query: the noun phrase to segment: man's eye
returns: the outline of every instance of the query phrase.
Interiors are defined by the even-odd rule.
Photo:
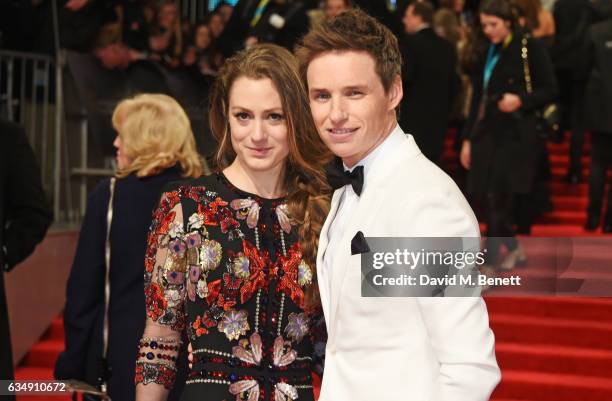
[[[358,90],[352,90],[350,91],[349,92],[349,96],[354,97],[363,95],[363,92]]]

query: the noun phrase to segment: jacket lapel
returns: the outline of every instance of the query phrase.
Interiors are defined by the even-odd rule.
[[[368,229],[369,225],[367,219],[368,211],[374,210],[382,204],[383,198],[376,191],[371,188],[368,191],[365,187],[356,206],[348,219],[348,223],[344,232],[343,231],[340,245],[334,255],[334,266],[332,267],[331,284],[331,292],[329,298],[331,302],[330,309],[330,321],[328,329],[329,341],[335,338],[338,306],[342,295],[343,284],[349,268],[355,268],[359,269],[361,265],[354,266],[351,262],[351,241],[358,231],[362,231],[365,236],[368,237]],[[356,255],[355,258],[361,258]]]
[[[336,215],[345,187],[336,190],[333,194],[330,209],[320,233],[317,255],[317,264],[316,262],[317,277],[322,277],[323,263],[323,259],[329,243],[329,238],[328,234],[330,226]],[[328,282],[323,282],[319,279],[318,281],[321,300],[323,310],[326,317],[326,320],[329,324],[330,298],[329,290],[330,286]],[[326,278],[330,280],[331,276]]]
[[[386,178],[392,175],[399,168],[411,168],[409,162],[411,158],[415,157],[421,153],[412,136],[406,136],[402,141],[400,146],[396,146],[384,157],[378,158],[372,171],[368,173],[362,193],[354,210],[348,218],[349,223],[342,234],[341,245],[334,255],[334,263],[331,276],[331,293],[326,295],[326,301],[321,294],[322,302],[330,302],[329,309],[325,312],[328,326],[329,344],[334,342],[336,330],[337,312],[342,294],[343,284],[350,264],[351,252],[350,242],[359,230],[366,236],[372,235],[372,228],[376,228],[376,211],[380,210],[385,202],[390,203],[394,202],[390,198],[393,194],[386,190]],[[336,214],[340,197],[335,194],[332,203],[332,209],[324,226],[320,241],[319,252],[324,252],[329,240],[327,234],[330,217]],[[318,258],[318,267],[322,265],[323,254],[319,253]],[[323,238],[326,246],[322,249],[321,245]],[[380,230],[376,230],[376,236],[380,236]],[[329,292],[328,288],[324,288],[324,292]],[[324,303],[324,311],[326,307]]]

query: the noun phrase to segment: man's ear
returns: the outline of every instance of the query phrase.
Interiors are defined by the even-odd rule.
[[[403,97],[403,90],[402,83],[400,75],[396,75],[392,82],[387,95],[389,103],[388,110],[395,110],[399,104]]]

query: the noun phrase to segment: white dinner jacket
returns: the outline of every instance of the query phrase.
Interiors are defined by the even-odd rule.
[[[400,135],[399,145],[389,148],[387,153],[377,158],[367,175],[358,203],[352,212],[333,258],[334,262],[330,276],[331,284],[318,282],[328,333],[325,367],[319,401],[486,401],[501,378],[494,353],[494,337],[489,325],[486,307],[481,297],[448,298],[361,298],[361,280],[360,255],[351,255],[351,240],[359,230],[367,237],[479,237],[479,227],[471,208],[452,180],[420,152],[413,138],[397,129],[390,135]],[[330,212],[321,232],[316,269],[320,278],[324,257],[329,240],[327,234],[331,222],[337,211],[345,187],[334,191]]]

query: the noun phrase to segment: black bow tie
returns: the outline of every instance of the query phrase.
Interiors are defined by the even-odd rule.
[[[330,185],[334,190],[341,188],[346,185],[351,185],[355,193],[360,196],[363,188],[364,178],[364,166],[358,166],[351,171],[344,171],[341,161],[337,162],[330,164],[327,168],[327,178]]]

